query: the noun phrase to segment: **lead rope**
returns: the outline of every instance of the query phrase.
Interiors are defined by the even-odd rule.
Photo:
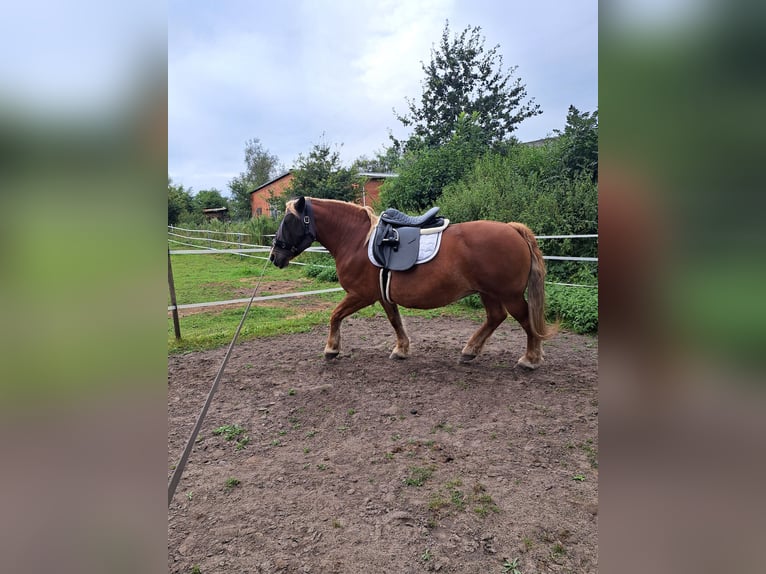
[[[205,403],[200,413],[182,454],[181,458],[176,466],[172,476],[168,485],[168,507],[169,507],[185,467],[204,418],[212,401],[213,396],[221,379],[225,368],[248,313],[260,286],[261,281],[265,273],[266,267],[270,261],[270,256],[266,261],[252,295],[243,314],[240,322],[237,328],[209,392]]]

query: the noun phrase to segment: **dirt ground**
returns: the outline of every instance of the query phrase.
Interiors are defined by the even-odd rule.
[[[411,573],[420,572],[489,573],[597,572],[598,459],[597,338],[562,332],[545,344],[545,364],[531,373],[513,365],[524,350],[525,337],[517,323],[507,320],[489,340],[483,353],[470,365],[458,364],[461,347],[479,324],[465,318],[403,318],[411,339],[411,357],[403,362],[388,359],[395,337],[385,317],[372,319],[350,318],[343,323],[341,357],[327,363],[322,356],[327,329],[242,343],[235,348],[169,510],[168,562],[171,573]],[[176,464],[223,358],[225,349],[169,357],[168,375],[168,465]],[[227,425],[244,429],[230,440],[213,431]]]

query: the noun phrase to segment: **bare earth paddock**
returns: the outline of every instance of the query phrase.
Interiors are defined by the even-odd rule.
[[[409,573],[430,571],[486,574],[518,571],[522,573],[597,572],[598,458],[598,338],[562,332],[545,344],[545,364],[533,373],[513,367],[525,347],[525,334],[510,317],[490,338],[483,353],[470,365],[458,365],[459,352],[478,324],[464,318],[403,318],[411,339],[411,357],[403,362],[388,359],[395,338],[386,318],[350,318],[343,322],[341,356],[327,363],[322,355],[328,327],[320,326],[308,333],[276,337],[237,344],[169,510],[168,567],[172,573]],[[226,351],[219,350],[168,357],[168,470],[178,459]],[[232,440],[212,432],[226,424],[245,429]]]

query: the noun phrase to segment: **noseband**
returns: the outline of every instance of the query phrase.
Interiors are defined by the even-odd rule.
[[[316,228],[314,222],[313,211],[310,198],[306,198],[303,213],[298,216],[302,219],[304,234],[300,242],[296,245],[289,244],[282,239],[277,239],[281,234],[284,219],[273,241],[273,246],[286,251],[290,251],[294,255],[299,254],[311,245],[316,239]]]

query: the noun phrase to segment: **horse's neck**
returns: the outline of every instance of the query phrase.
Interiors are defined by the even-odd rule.
[[[347,204],[342,202],[324,201],[314,199],[312,204],[315,215],[315,223],[317,231],[317,241],[323,245],[335,258],[342,252],[349,249],[359,249],[363,244],[370,230],[370,218],[364,210],[353,204]]]

